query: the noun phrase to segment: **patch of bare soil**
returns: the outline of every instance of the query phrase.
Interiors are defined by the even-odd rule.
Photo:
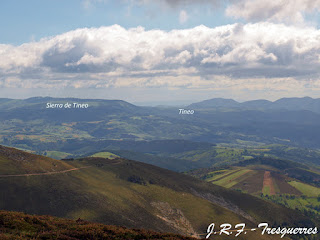
[[[196,233],[191,224],[180,209],[175,209],[171,207],[169,203],[165,202],[152,202],[151,205],[155,207],[159,212],[158,217],[167,223],[167,224],[176,229],[183,234],[197,238],[201,237]]]

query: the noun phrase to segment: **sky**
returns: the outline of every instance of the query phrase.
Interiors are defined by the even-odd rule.
[[[218,0],[67,0],[0,0],[0,98],[25,98],[39,96],[119,99],[137,103],[188,103],[217,97],[230,98],[240,101],[259,99],[275,100],[284,97],[305,97],[320,98],[320,0],[236,0],[223,1]]]

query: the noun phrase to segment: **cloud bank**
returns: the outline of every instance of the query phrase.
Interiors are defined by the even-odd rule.
[[[126,29],[118,25],[96,28],[87,28],[79,29],[49,38],[44,38],[37,42],[26,43],[19,46],[0,44],[0,86],[7,87],[16,84],[26,87],[36,86],[41,87],[71,86],[79,88],[84,87],[102,88],[113,86],[119,87],[132,86],[157,87],[161,86],[174,87],[207,87],[211,84],[228,80],[233,82],[242,79],[252,79],[264,81],[286,79],[316,81],[320,79],[320,31],[314,28],[302,28],[271,23],[257,23],[253,24],[235,24],[212,28],[201,26],[190,29],[166,31],[158,30],[146,30],[141,27]]]

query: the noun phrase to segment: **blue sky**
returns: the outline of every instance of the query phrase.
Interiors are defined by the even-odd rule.
[[[12,44],[17,45],[34,40],[36,41],[44,37],[52,36],[56,35],[79,28],[87,28],[113,25],[118,24],[126,28],[131,28],[141,26],[147,29],[160,29],[165,30],[191,28],[202,24],[211,27],[227,24],[235,22],[235,19],[224,16],[224,3],[218,4],[220,6],[194,5],[179,7],[180,10],[185,10],[188,14],[188,20],[184,23],[180,23],[179,18],[180,12],[176,7],[164,6],[160,6],[157,4],[150,4],[146,5],[130,3],[130,1],[105,1],[57,0],[53,1],[47,0],[31,0],[27,1],[19,0],[5,0],[0,2],[0,27],[2,30],[0,37],[0,43]]]
[[[122,99],[133,102],[189,102],[216,97],[233,98],[240,101],[263,98],[273,100],[283,97],[320,97],[320,40],[319,19],[320,0],[297,0],[289,4],[284,0],[241,0],[237,1],[207,0],[65,0],[2,0],[0,4],[0,97],[23,98],[35,96],[48,96]]]

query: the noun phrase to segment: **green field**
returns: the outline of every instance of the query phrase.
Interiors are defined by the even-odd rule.
[[[270,187],[269,186],[265,186],[264,188],[263,186],[263,191],[261,192],[265,195],[270,195]]]
[[[272,195],[274,196],[267,195],[263,195],[262,198],[284,206],[291,209],[295,209],[300,211],[304,213],[306,215],[311,217],[315,217],[319,218],[320,200],[319,198],[312,197],[300,196],[281,194],[283,195]]]
[[[238,171],[233,172],[229,175],[217,181],[212,182],[214,183],[214,184],[228,188],[229,188],[235,185],[239,182],[238,179],[240,177],[252,171],[253,170],[243,169]]]
[[[309,197],[318,197],[320,194],[320,188],[315,187],[310,185],[295,181],[290,181],[289,184],[293,186],[305,195]]]
[[[206,181],[211,182],[216,180],[220,178],[222,178],[239,170],[237,169],[233,170],[220,170],[208,173],[209,178],[206,178]]]
[[[90,156],[93,157],[99,157],[103,158],[114,159],[120,156],[117,155],[109,152],[98,152],[100,153],[96,153]]]
[[[251,194],[284,206],[288,208],[298,210],[311,217],[320,217],[320,188],[310,184],[318,184],[319,174],[318,169],[306,167],[305,165],[290,161],[272,158],[260,157],[261,158],[248,159],[225,168],[219,167],[206,170],[195,170],[191,172],[191,175],[204,179],[207,181],[220,186]],[[270,176],[265,174],[270,171]]]

